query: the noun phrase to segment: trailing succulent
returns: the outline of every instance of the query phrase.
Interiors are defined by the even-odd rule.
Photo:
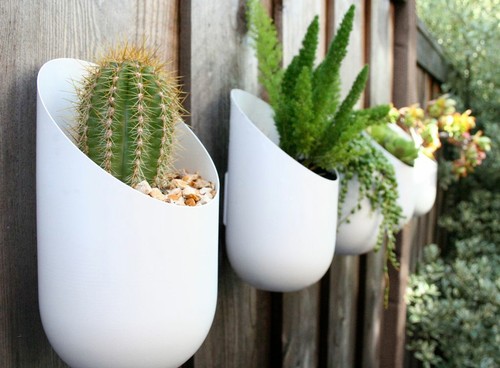
[[[385,256],[395,268],[399,266],[394,250],[396,240],[395,235],[398,230],[398,224],[402,214],[401,208],[397,205],[398,195],[397,183],[394,168],[381,151],[374,147],[365,135],[361,135],[349,143],[348,152],[353,155],[348,161],[337,166],[338,171],[342,173],[344,182],[348,182],[356,178],[359,183],[359,201],[364,198],[368,199],[372,209],[378,209],[383,217],[379,230],[375,249],[377,252],[386,239],[387,252]],[[348,213],[342,213],[342,205],[345,201],[348,190],[348,185],[341,185],[339,196],[339,214],[343,214],[339,221],[339,225],[345,222],[349,224],[349,217],[360,209],[360,203]],[[385,268],[386,276],[388,271],[386,262]]]
[[[250,34],[254,42],[259,68],[259,81],[264,87],[275,113],[275,122],[280,138],[280,147],[291,156],[308,168],[319,173],[336,169],[341,172],[346,180],[351,180],[356,174],[360,182],[360,201],[365,197],[369,198],[373,210],[381,210],[384,219],[379,232],[377,248],[381,246],[385,235],[389,236],[387,246],[389,257],[395,267],[397,263],[394,253],[394,236],[401,213],[401,209],[397,204],[397,185],[393,168],[388,161],[371,147],[361,133],[369,126],[386,122],[390,107],[385,105],[355,111],[354,107],[365,87],[368,77],[368,66],[364,67],[359,73],[346,97],[341,102],[340,95],[340,65],[346,54],[351,30],[352,31],[355,8],[351,6],[341,23],[324,60],[315,68],[314,62],[318,43],[319,24],[318,17],[314,18],[307,30],[299,52],[285,70],[281,67],[282,57],[282,47],[278,39],[276,27],[259,0],[249,0],[247,4],[247,16]],[[339,203],[339,214],[346,196],[347,186],[342,186]]]
[[[79,148],[101,167],[125,183],[134,186],[144,180],[156,186],[165,186],[171,165],[174,127],[182,112],[180,93],[175,77],[171,76],[163,64],[158,61],[155,54],[142,47],[135,47],[127,45],[113,51],[88,69],[88,73],[77,87],[77,117],[76,138]]]

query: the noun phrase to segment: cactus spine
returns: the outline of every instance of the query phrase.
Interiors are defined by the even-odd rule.
[[[135,47],[126,45],[112,52],[89,69],[81,84],[77,86],[77,127],[76,138],[79,148],[104,169],[122,181],[133,186],[145,179],[154,186],[165,186],[171,165],[174,127],[183,112],[179,87],[175,78],[166,70],[165,65],[159,62],[155,54],[142,47]]]

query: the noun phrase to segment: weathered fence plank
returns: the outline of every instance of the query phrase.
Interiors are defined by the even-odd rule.
[[[315,16],[319,16],[320,23],[323,27],[320,30],[318,47],[316,55],[318,60],[322,60],[325,53],[326,35],[324,26],[326,15],[326,3],[322,0],[302,1],[282,0],[281,15],[281,34],[283,45],[283,65],[288,65],[294,56],[297,54],[308,26]]]
[[[35,134],[36,76],[39,68],[47,60],[58,57],[94,58],[103,46],[119,41],[148,39],[152,43],[165,47],[163,53],[176,58],[176,39],[177,1],[152,1],[126,0],[107,2],[89,0],[74,2],[63,1],[3,0],[0,5],[0,46],[1,84],[5,92],[0,98],[0,288],[0,367],[25,367],[35,368],[61,367],[65,366],[52,351],[43,332],[38,311],[36,253],[35,182]],[[173,42],[173,49],[169,49],[169,42]]]
[[[283,329],[281,334],[282,346],[282,367],[287,368],[301,368],[314,367],[318,366],[319,347],[320,284],[318,283],[306,289],[295,293],[284,293],[282,301],[282,307]],[[302,2],[283,0],[274,15],[277,25],[281,25],[280,32],[283,45],[283,65],[287,66],[298,52],[309,24],[315,16],[319,15],[320,23],[319,43],[317,51],[317,60],[323,60],[325,49],[325,38],[326,34],[324,24],[326,10],[324,1],[318,0]]]
[[[411,243],[413,236],[413,224],[409,223],[401,232],[398,237],[397,251],[400,264],[400,272],[395,272],[393,268],[389,268],[389,274],[391,281],[391,289],[388,309],[384,311],[383,340],[387,346],[393,346],[393,349],[381,349],[381,367],[402,367],[405,348],[406,306],[404,296],[408,279]],[[395,3],[394,66],[393,102],[397,107],[407,106],[417,101],[416,69],[417,65],[416,49],[417,29],[415,5],[415,0],[408,0],[404,3]]]
[[[283,356],[282,363],[282,368],[300,368],[317,367],[319,358],[320,316],[320,283],[316,284],[298,292],[283,294],[283,318],[282,341],[282,352]]]
[[[366,22],[367,30],[367,43],[368,59],[370,66],[370,76],[365,100],[367,105],[371,106],[390,103],[392,98],[392,83],[393,75],[392,71],[393,53],[393,21],[391,5],[388,0],[372,0],[367,2],[367,18]],[[362,366],[367,368],[380,367],[380,355],[385,283],[384,277],[385,251],[382,249],[377,252],[371,252],[362,258],[362,273],[359,278],[363,279],[362,302],[360,307],[362,319],[362,335],[360,339],[362,343]]]
[[[357,346],[356,332],[358,320],[359,262],[359,257],[349,256],[335,256],[330,274],[330,286],[329,313],[327,367],[343,367],[354,366]],[[342,96],[346,95],[365,61],[364,34],[364,1],[360,0],[348,1],[329,1],[327,25],[328,43],[331,41],[344,15],[351,4],[356,4],[356,11],[353,28],[350,39],[348,52],[342,64],[340,73],[342,85]],[[363,101],[361,97],[358,107],[362,106]]]
[[[358,319],[357,312],[358,303],[359,281],[358,277],[359,271],[359,257],[355,256],[335,256],[327,280],[329,287],[328,314],[327,355],[326,360],[328,368],[332,368],[355,367],[356,354],[356,331]]]
[[[189,93],[187,103],[191,115],[190,124],[213,158],[222,180],[227,166],[228,129],[230,105],[229,96],[231,88],[240,87],[256,94],[255,70],[250,52],[245,44],[244,1],[232,2],[227,1],[221,2],[194,0],[180,2],[181,15],[180,65],[185,84]],[[220,256],[218,301],[215,319],[208,337],[194,358],[194,367],[236,367],[240,366],[262,368],[268,366],[270,338],[270,294],[258,291],[238,279],[231,269],[224,252],[224,229],[221,224],[220,233],[221,257]]]

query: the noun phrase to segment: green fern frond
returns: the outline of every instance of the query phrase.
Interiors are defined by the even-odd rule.
[[[302,42],[302,46],[298,54],[292,60],[285,72],[282,83],[282,92],[285,97],[292,96],[295,92],[295,86],[299,75],[303,70],[304,67],[313,70],[316,51],[318,45],[319,23],[319,19],[317,15],[310,24]]]
[[[259,0],[249,0],[247,3],[247,11],[246,16],[250,34],[256,45],[254,45],[259,63],[259,81],[267,91],[271,105],[279,103],[283,73],[281,66],[282,58],[282,47],[278,39],[278,34],[275,26],[271,18],[267,15],[266,11]]]
[[[313,122],[314,116],[312,86],[312,71],[308,66],[304,66],[297,78],[292,103],[293,113],[294,117],[301,123],[294,125],[293,139],[296,143],[297,151],[295,154],[296,157],[307,157],[314,145],[317,138],[317,132],[316,127]]]
[[[352,114],[353,108],[363,91],[368,78],[368,68],[366,65],[358,75],[353,85],[348,94],[340,106],[332,121],[326,129],[324,133],[321,141],[314,152],[314,155],[321,156],[339,143],[340,138],[353,123],[362,119],[352,120]],[[361,127],[356,133],[358,134],[365,127]],[[351,139],[353,137],[347,137],[347,139]]]
[[[279,103],[274,105],[276,125],[280,136],[280,146],[289,154],[294,157],[301,155],[308,151],[309,139],[301,137],[297,132],[303,132],[309,130],[304,125],[310,124],[310,120],[304,121],[312,106],[307,105],[312,99],[312,95],[308,95],[309,91],[313,89],[311,79],[314,65],[316,50],[318,44],[319,22],[318,17],[315,17],[308,27],[306,34],[302,42],[302,46],[298,54],[294,57],[284,73],[281,85],[281,98]],[[301,111],[303,107],[308,111]],[[308,78],[305,73],[310,74]],[[302,100],[304,96],[307,100]],[[302,91],[303,88],[307,89]]]
[[[348,48],[350,34],[352,30],[355,11],[354,5],[351,6],[344,17],[323,61],[317,68],[314,73],[314,91],[315,110],[317,115],[317,120],[321,121],[328,117],[328,115],[334,113],[336,109],[340,95],[340,82],[339,73],[341,64],[347,53],[347,46]]]

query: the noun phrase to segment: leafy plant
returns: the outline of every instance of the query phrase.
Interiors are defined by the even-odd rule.
[[[349,159],[346,153],[349,142],[358,136],[367,126],[383,122],[389,111],[389,106],[384,105],[358,111],[353,110],[365,86],[368,76],[368,65],[361,70],[344,100],[340,102],[340,65],[346,54],[350,33],[352,29],[355,7],[351,6],[341,23],[324,60],[315,68],[314,63],[318,42],[319,22],[317,16],[310,24],[302,43],[302,47],[286,69],[281,68],[282,50],[274,25],[259,0],[249,0],[247,14],[250,34],[255,41],[255,47],[259,64],[259,80],[268,93],[270,103],[274,110],[276,127],[280,136],[280,147],[291,156],[312,170],[322,169],[328,171],[335,169],[339,164]]]
[[[497,183],[494,188],[483,188],[473,185],[468,185],[463,199],[457,202],[457,197],[447,195],[444,215],[439,220],[439,225],[449,232],[449,244],[442,253],[434,244],[424,249],[424,258],[418,266],[416,275],[412,275],[407,293],[408,299],[407,327],[409,338],[408,348],[413,351],[415,357],[423,362],[425,367],[496,367],[500,365],[500,332],[497,320],[500,309],[500,254],[497,247],[500,242],[500,193]],[[456,183],[452,188],[452,193],[461,187],[463,183]],[[466,181],[473,179],[478,173],[473,173]]]
[[[467,238],[473,234],[481,234],[482,238],[489,242],[496,244],[500,244],[500,193],[477,188],[471,191],[469,198],[454,204],[453,211],[449,211],[440,217],[438,224],[449,232],[451,240],[458,240]]]
[[[94,66],[90,66],[84,79],[77,87],[77,124],[76,138],[79,148],[104,169],[127,184],[134,186],[144,180],[159,186],[165,186],[171,162],[174,127],[182,111],[178,86],[174,77],[169,74],[153,53],[142,47],[125,46],[112,51]]]
[[[418,149],[413,141],[405,138],[401,136],[390,128],[387,124],[383,125],[373,126],[367,129],[372,138],[394,156],[403,162],[410,166],[414,166],[415,160],[418,156]]]
[[[498,367],[500,363],[500,334],[497,316],[500,312],[500,257],[496,245],[485,240],[479,235],[456,242],[456,255],[449,259],[441,258],[437,245],[429,245],[424,250],[424,259],[416,274],[411,276],[407,294],[408,303],[407,316],[407,330],[410,340],[408,347],[426,368],[435,367]]]
[[[247,0],[247,16],[250,34],[253,39],[259,66],[259,80],[266,90],[270,103],[274,110],[275,123],[280,137],[280,147],[291,156],[313,171],[320,172],[338,170],[343,174],[346,182],[350,180],[356,175],[360,183],[359,202],[368,197],[374,211],[380,210],[385,219],[380,226],[376,248],[379,249],[386,237],[387,257],[396,268],[398,265],[394,250],[395,246],[394,233],[398,231],[398,223],[403,213],[397,202],[397,184],[393,167],[387,160],[372,147],[361,133],[368,126],[384,123],[390,110],[388,104],[355,111],[354,107],[364,89],[368,76],[368,66],[364,67],[359,73],[345,99],[340,101],[340,65],[346,54],[350,34],[352,30],[355,7],[351,6],[345,15],[323,61],[316,68],[314,64],[318,40],[319,24],[317,16],[309,25],[299,52],[285,69],[281,67],[282,55],[282,47],[278,39],[276,28],[259,0]],[[341,214],[347,191],[347,185],[341,187],[339,202],[339,212]],[[347,222],[350,213],[338,223]]]
[[[500,0],[483,0],[479,2],[474,2],[459,0],[421,0],[416,3],[419,16],[442,49],[446,59],[452,66],[444,87],[445,90],[460,98],[466,108],[471,108],[477,115],[480,127],[484,128],[486,122],[496,122],[498,118],[498,106],[500,99],[500,74],[497,67],[500,63],[500,55],[497,51],[500,40],[500,30],[498,26],[498,9],[500,5]]]
[[[456,111],[456,101],[447,95],[443,95],[435,100],[429,102],[426,110],[420,108],[418,104],[392,111],[395,122],[412,136],[416,146],[424,153],[433,159],[437,150],[444,146],[447,154],[441,156],[441,159],[450,161],[452,165],[443,165],[449,167],[455,180],[465,177],[481,165],[491,147],[491,139],[483,134],[481,130],[471,133],[476,125],[470,110],[461,113]]]

